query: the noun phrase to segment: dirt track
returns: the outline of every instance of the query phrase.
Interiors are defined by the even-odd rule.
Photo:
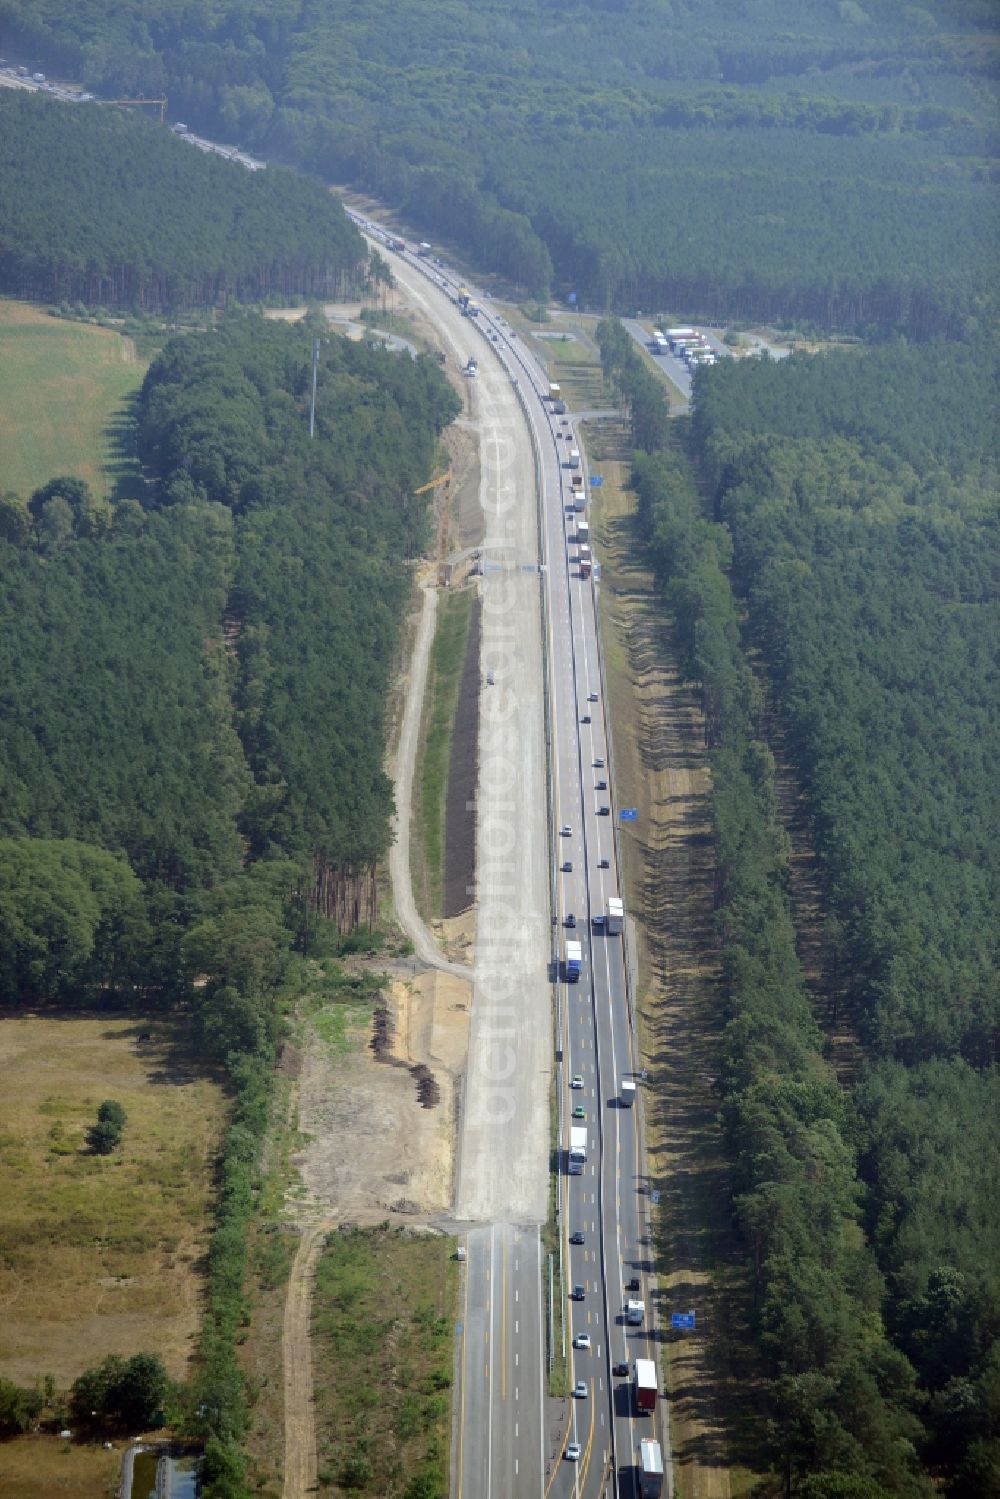
[[[282,1344],[285,1410],[285,1443],[283,1499],[300,1499],[316,1489],[317,1471],[310,1328],[312,1294],[315,1269],[326,1235],[334,1225],[331,1220],[323,1219],[307,1227],[301,1239],[288,1280]]]

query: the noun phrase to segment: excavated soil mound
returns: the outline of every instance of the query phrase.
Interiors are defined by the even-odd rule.
[[[395,1025],[389,1004],[381,996],[376,999],[373,1014],[373,1034],[369,1044],[377,1062],[408,1070],[416,1085],[418,1100],[423,1108],[432,1109],[440,1103],[441,1089],[429,1067],[422,1063],[411,1065],[394,1053]]]

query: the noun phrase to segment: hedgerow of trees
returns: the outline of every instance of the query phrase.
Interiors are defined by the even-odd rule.
[[[631,408],[640,521],[692,678],[701,684],[713,771],[718,916],[728,1022],[723,1040],[723,1114],[737,1179],[736,1216],[752,1259],[754,1316],[769,1373],[774,1463],[792,1484],[819,1470],[865,1474],[896,1494],[923,1493],[929,1474],[962,1499],[993,1491],[1000,1466],[1000,1404],[997,1393],[1000,1263],[992,1177],[998,1142],[997,856],[994,827],[998,706],[992,644],[998,637],[996,359],[954,346],[724,364],[698,374],[689,453],[657,412],[658,386],[619,324],[602,324],[603,366]],[[764,694],[784,718],[785,744],[808,800],[826,895],[824,990],[830,1001],[813,1015],[796,955],[787,895],[787,844],[776,814],[772,756],[764,740]],[[865,1064],[845,1089],[830,1070],[821,1020],[833,1033],[848,1026],[861,1044]],[[751,675],[745,652],[752,644],[764,666],[763,683]]]

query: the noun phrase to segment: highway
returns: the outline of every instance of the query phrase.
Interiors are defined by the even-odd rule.
[[[631,1379],[614,1376],[615,1364],[655,1355],[657,1342],[648,1192],[642,1145],[642,1104],[623,943],[597,923],[620,892],[613,762],[598,641],[597,578],[581,577],[578,524],[570,493],[569,449],[580,444],[571,422],[550,408],[547,373],[483,294],[477,318],[464,317],[456,301],[461,278],[428,257],[391,249],[396,235],[352,212],[360,228],[381,247],[399,280],[435,322],[448,354],[462,364],[473,353],[481,365],[469,402],[479,428],[483,510],[482,645],[483,680],[477,803],[477,938],[469,1055],[463,1100],[454,1215],[465,1253],[451,1490],[458,1499],[638,1496],[635,1466],[640,1436],[657,1436],[663,1449],[666,1494],[672,1493],[668,1420],[663,1400],[652,1417],[634,1413]],[[569,1382],[579,1398],[546,1395],[550,1282],[565,1313]],[[588,1133],[587,1161],[579,1175],[567,1175],[566,1148],[574,1108]],[[556,1161],[558,1252],[543,1256],[540,1230],[547,1218],[552,1162]],[[88,103],[90,97],[8,70],[3,80]],[[579,982],[566,983],[563,960],[567,932],[583,944]],[[265,164],[186,132],[189,141],[255,170]],[[646,1304],[644,1324],[627,1328],[622,1307],[629,1293]],[[636,1107],[621,1104],[623,1078],[639,1083]],[[690,377],[682,363],[670,378],[690,397]],[[550,1101],[555,1092],[558,1137],[550,1139]],[[567,1444],[579,1444],[578,1461],[566,1459]]]
[[[517,669],[530,668],[534,609],[545,637],[535,690],[520,677],[507,682],[514,698],[542,706],[541,674],[548,689],[549,782],[517,789],[506,858],[520,869],[521,898],[504,917],[508,961],[517,965],[520,1012],[514,1049],[518,1070],[541,1082],[518,1100],[532,1117],[500,1118],[500,1147],[496,1148],[496,1110],[476,1055],[475,1018],[482,1004],[490,1025],[497,1014],[477,958],[467,1105],[474,1124],[463,1124],[455,1215],[466,1249],[452,1490],[457,1499],[521,1499],[530,1496],[637,1496],[636,1464],[640,1437],[656,1435],[662,1444],[670,1493],[666,1412],[662,1400],[654,1417],[635,1415],[632,1379],[613,1375],[615,1364],[656,1354],[648,1186],[643,1167],[640,1108],[621,1105],[621,1080],[638,1074],[621,936],[606,936],[593,918],[606,917],[608,898],[620,894],[613,773],[597,634],[597,582],[580,576],[577,522],[570,493],[569,449],[577,444],[571,418],[552,414],[545,370],[482,294],[479,315],[454,327],[459,276],[411,250],[393,254],[383,226],[358,218],[361,227],[378,241],[399,279],[429,307],[449,346],[480,361],[476,393],[484,453],[496,441],[501,386],[520,402],[520,432],[511,429],[502,410],[503,441],[534,448],[534,480],[516,482],[520,520],[496,544],[490,517],[508,516],[511,454],[483,470],[483,500],[487,521],[483,582],[484,614],[495,579],[533,577],[540,596],[516,612],[518,638],[529,643]],[[546,1206],[527,1201],[522,1171],[526,1146],[533,1174],[538,1124],[548,1170],[548,1097],[553,1067],[558,1114],[559,1255],[547,1264],[538,1234]],[[563,1400],[545,1397],[549,1270],[567,1312],[566,1343],[587,1335],[590,1347],[567,1347],[570,1389],[582,1381],[588,1394]],[[589,1155],[581,1176],[568,1176],[565,1151],[573,1108],[584,1110]],[[492,881],[483,867],[488,810],[481,788],[478,813],[480,933]],[[584,958],[579,982],[566,983],[562,961],[566,936],[581,940]],[[647,1306],[643,1326],[626,1327],[623,1304],[630,1294]],[[536,734],[540,754],[546,725],[522,714],[520,732]],[[522,946],[541,954],[537,974],[524,972]],[[538,882],[537,853],[545,859],[544,888],[524,900],[529,885]],[[483,729],[491,733],[492,689],[484,687]],[[541,1033],[548,1039],[545,1063],[529,1050]],[[571,1441],[580,1445],[579,1462],[563,1456]],[[528,556],[528,521],[537,531]],[[484,677],[489,664],[489,643],[484,635]]]

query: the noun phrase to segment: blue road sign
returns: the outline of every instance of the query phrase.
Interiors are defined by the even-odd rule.
[[[671,1324],[672,1328],[688,1330],[694,1330],[696,1322],[695,1311],[685,1313],[673,1313],[671,1316]]]
[[[620,810],[620,820],[624,822],[627,821],[636,821],[638,816],[637,808],[624,808]]]
[[[601,487],[604,481],[602,476],[597,474],[591,474],[590,479],[590,483],[591,487]]]
[[[576,306],[578,298],[576,292],[570,292],[567,296],[567,301],[570,306]]]

